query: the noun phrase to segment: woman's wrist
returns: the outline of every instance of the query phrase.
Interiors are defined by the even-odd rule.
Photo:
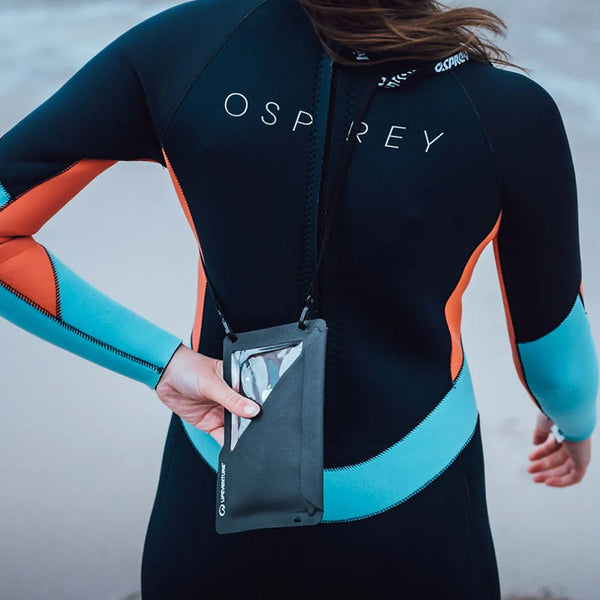
[[[170,357],[165,365],[164,365],[162,373],[153,389],[156,390],[159,384],[161,384],[166,378],[167,380],[166,373],[171,367],[175,357],[183,352],[183,348],[187,348],[189,351],[189,346],[188,348],[182,340]]]

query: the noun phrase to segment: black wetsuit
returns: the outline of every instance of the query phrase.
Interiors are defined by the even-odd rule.
[[[236,332],[264,328],[297,320],[311,282],[324,223],[323,210],[342,148],[350,134],[356,134],[343,200],[326,253],[312,315],[323,317],[329,326],[325,390],[325,522],[309,527],[262,530],[219,536],[214,528],[216,441],[172,415],[159,485],[146,539],[142,573],[143,600],[207,598],[293,598],[308,591],[315,597],[486,600],[499,599],[498,575],[486,509],[479,420],[460,332],[461,298],[480,253],[493,242],[516,369],[531,399],[573,440],[587,439],[595,426],[598,363],[583,299],[575,176],[565,130],[555,101],[529,77],[474,60],[440,63],[433,76],[393,85],[412,66],[401,61],[369,66],[369,56],[353,51],[357,66],[332,64],[297,0],[204,0],[182,3],[136,25],[102,50],[45,102],[0,138],[0,315],[33,333],[153,389],[181,339],[139,316],[89,285],[31,236],[88,182],[118,161],[151,160],[166,167],[231,324]],[[190,347],[213,358],[222,357],[223,327],[199,267],[197,312]],[[380,72],[382,80],[360,125],[351,122],[369,80]]]

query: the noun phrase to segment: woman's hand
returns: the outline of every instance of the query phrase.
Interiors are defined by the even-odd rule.
[[[224,439],[224,408],[241,417],[251,418],[259,414],[260,408],[258,404],[234,391],[223,379],[223,360],[214,359],[194,351],[182,343],[174,354],[162,375],[155,390],[160,400],[187,422],[199,429],[209,433],[222,447]]]
[[[538,416],[533,438],[533,443],[539,446],[528,456],[531,461],[528,471],[534,474],[534,482],[556,487],[564,487],[580,482],[585,474],[591,458],[591,438],[578,442],[565,440],[559,443],[551,433],[552,421],[541,412]]]

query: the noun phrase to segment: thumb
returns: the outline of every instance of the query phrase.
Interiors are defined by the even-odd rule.
[[[223,378],[223,361],[216,359],[215,370],[219,376],[213,380],[213,384],[210,391],[210,399],[222,405],[225,409],[238,416],[248,418],[256,416],[260,411],[260,405],[232,389]]]
[[[533,438],[533,442],[536,446],[546,441],[551,430],[553,423],[551,419],[541,412],[537,415],[536,425],[534,431]]]

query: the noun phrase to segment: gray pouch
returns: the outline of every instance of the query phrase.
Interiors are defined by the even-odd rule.
[[[223,372],[225,381],[236,391],[261,405],[261,413],[252,419],[238,417],[226,410],[224,444],[220,452],[217,479],[216,530],[222,534],[262,528],[303,526],[320,523],[323,512],[323,418],[325,359],[327,327],[323,318],[306,321],[305,329],[299,328],[297,322],[237,334],[236,342],[225,336],[223,344]]]

